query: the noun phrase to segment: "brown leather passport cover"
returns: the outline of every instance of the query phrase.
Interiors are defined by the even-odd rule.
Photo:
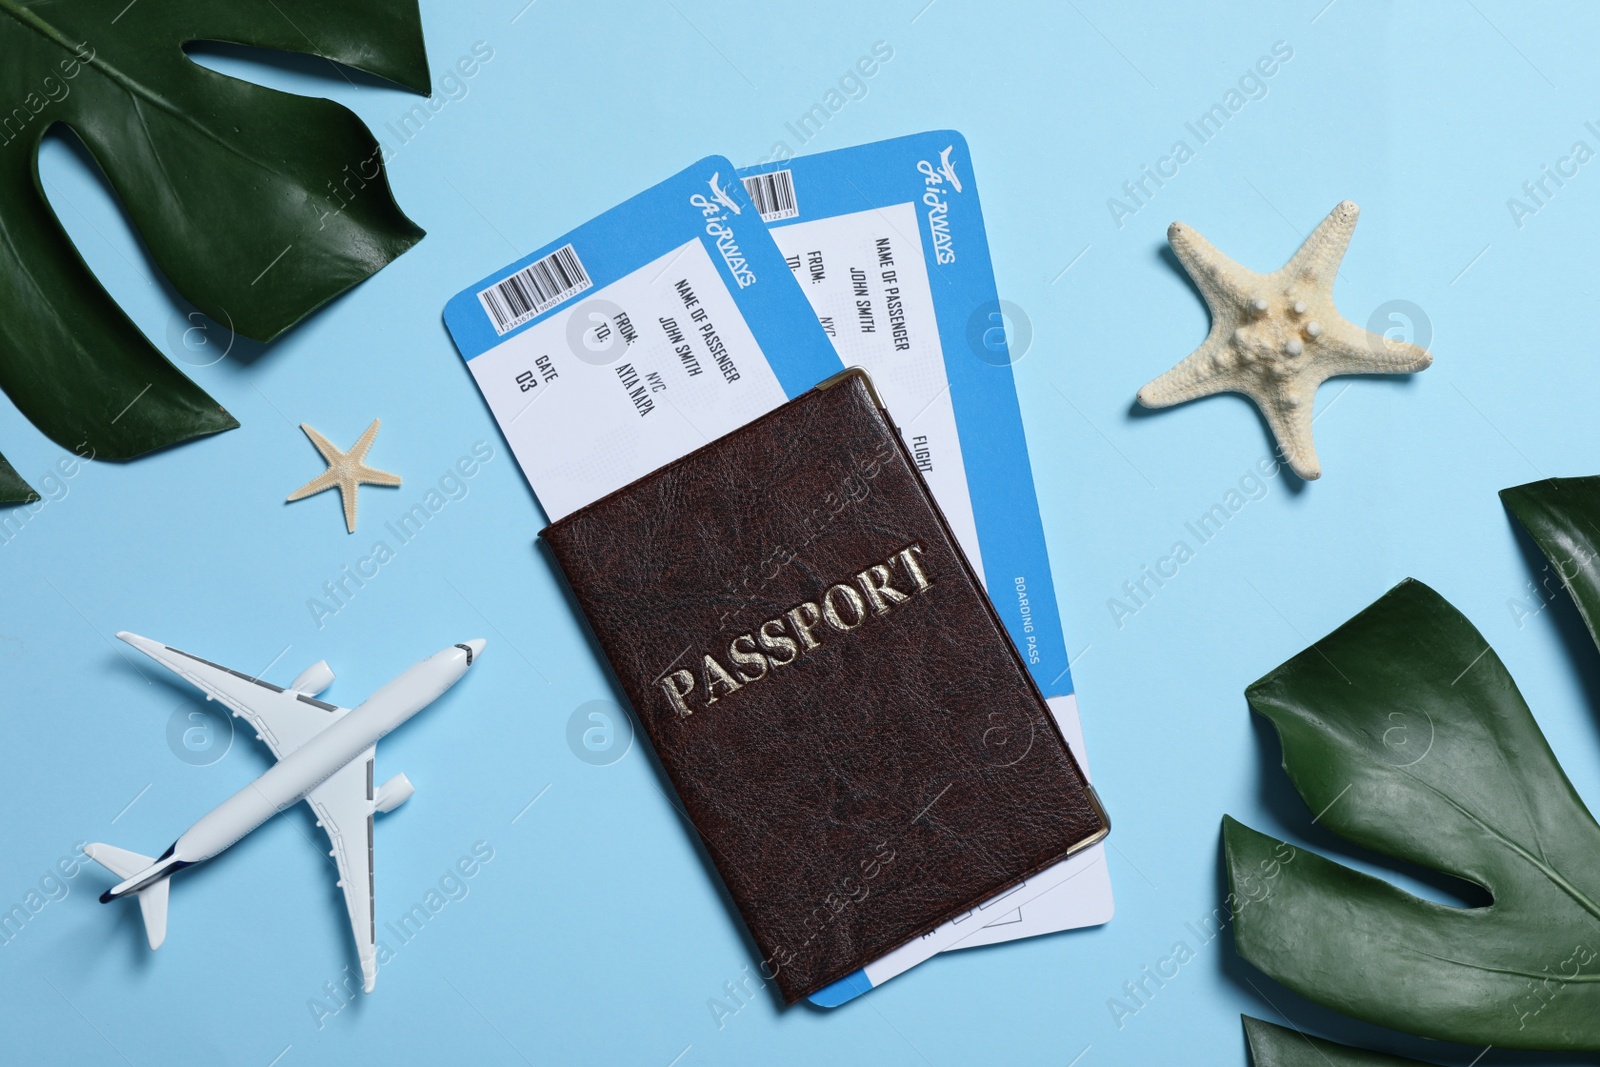
[[[543,532],[675,789],[786,1000],[793,1003],[1104,836],[1109,825],[1036,688],[864,374],[852,371],[555,523]]]

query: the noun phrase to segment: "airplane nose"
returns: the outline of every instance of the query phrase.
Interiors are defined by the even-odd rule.
[[[463,643],[465,647],[469,650],[469,665],[477,660],[485,647],[486,641],[481,638],[477,638]]]

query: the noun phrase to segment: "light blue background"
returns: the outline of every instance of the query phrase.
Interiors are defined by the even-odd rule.
[[[1283,782],[1275,739],[1246,710],[1242,687],[1410,574],[1433,584],[1478,624],[1510,667],[1581,793],[1600,801],[1600,742],[1591,705],[1596,659],[1564,602],[1520,623],[1509,606],[1534,574],[1494,492],[1542,476],[1596,473],[1594,266],[1600,161],[1590,163],[1519,229],[1505,203],[1600,120],[1593,48],[1600,16],[1484,0],[1405,5],[1354,0],[1196,5],[988,4],[959,0],[744,5],[701,0],[422,2],[430,59],[437,76],[482,39],[495,56],[391,161],[396,198],[430,236],[390,267],[265,351],[250,345],[190,374],[243,422],[242,429],[127,465],[86,467],[0,551],[4,730],[0,754],[0,904],[16,903],[80,839],[151,851],[267,765],[248,736],[206,768],[173,757],[165,727],[195,697],[109,639],[125,627],[250,671],[288,649],[267,676],[280,683],[324,656],[340,675],[328,697],[349,704],[424,654],[474,635],[490,640],[483,662],[458,690],[381,746],[379,773],[408,772],[418,794],[377,828],[378,921],[396,920],[479,840],[495,857],[380,975],[377,993],[317,1025],[306,1002],[353,960],[346,920],[305,812],[276,820],[220,861],[177,879],[168,945],[151,956],[132,910],[94,903],[110,876],[87,870],[0,950],[0,1057],[9,1062],[298,1064],[363,1062],[1057,1064],[1243,1063],[1240,1011],[1465,1065],[1481,1050],[1407,1041],[1315,1008],[1236,960],[1228,936],[1202,946],[1186,928],[1218,905],[1220,815],[1340,854]],[[760,161],[879,39],[895,54],[805,147],[822,150],[945,125],[966,133],[980,174],[999,289],[1031,318],[1035,339],[1016,369],[1094,773],[1116,823],[1110,854],[1119,914],[1108,927],[942,957],[832,1014],[757,999],[717,1027],[706,1004],[753,959],[643,751],[601,768],[577,760],[564,738],[574,708],[614,694],[534,537],[544,521],[443,329],[439,311],[453,292],[710,152]],[[1423,309],[1437,363],[1417,379],[1333,381],[1320,392],[1316,437],[1326,476],[1308,487],[1278,477],[1120,628],[1106,605],[1269,451],[1263,425],[1244,400],[1219,397],[1147,416],[1129,412],[1136,389],[1199,344],[1208,313],[1163,250],[1165,225],[1182,218],[1246,265],[1273,270],[1336,202],[1348,196],[1364,209],[1336,294],[1353,321],[1396,299]],[[159,345],[182,314],[100,183],[62,143],[49,144],[42,169],[53,204],[97,274]],[[497,457],[320,630],[306,604],[481,439]],[[360,532],[346,536],[333,494],[286,506],[282,497],[323,469],[298,422],[348,445],[375,416],[385,421],[370,459],[406,478],[402,489],[363,491]],[[351,106],[381,135],[416,99],[311,61],[258,62],[213,50],[207,64]],[[1184,130],[1281,39],[1295,54],[1207,145]],[[1106,1002],[1183,938],[1197,957],[1119,1030]],[[1118,229],[1105,202],[1182,138],[1198,155]],[[35,485],[63,453],[0,404],[0,448]],[[1482,1064],[1569,1062],[1491,1051]]]

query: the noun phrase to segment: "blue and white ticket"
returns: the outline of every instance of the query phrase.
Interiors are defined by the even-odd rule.
[[[444,311],[445,323],[549,519],[554,521],[784,403],[843,368],[727,159],[710,156],[451,298]]]
[[[844,363],[866,368],[1047,701],[1070,746],[1087,772],[1082,735],[1015,386],[979,199],[966,141],[954,131],[937,131],[740,170],[742,181]],[[810,998],[823,1005],[840,1004],[938,952],[1102,923],[1112,916],[1113,898],[1102,846],[1094,846]]]

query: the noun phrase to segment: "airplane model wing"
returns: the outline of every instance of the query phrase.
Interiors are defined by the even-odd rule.
[[[276,759],[281,759],[346,714],[349,710],[314,698],[333,679],[324,662],[309,669],[288,690],[155,641],[124,631],[115,635],[181,677],[249,722],[260,740],[265,742]]]
[[[373,866],[373,822],[376,809],[373,778],[375,748],[370,748],[314,789],[306,798],[331,844],[330,854],[336,863],[360,963],[364,991],[370,993],[374,988],[377,966],[375,944],[375,908]]]

